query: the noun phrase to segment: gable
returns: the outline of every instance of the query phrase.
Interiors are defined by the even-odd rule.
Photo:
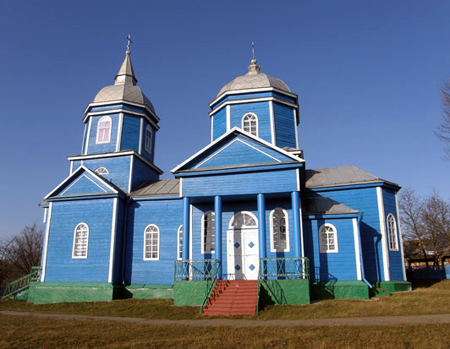
[[[184,170],[207,169],[207,168],[236,167],[269,164],[303,162],[303,160],[295,157],[282,149],[274,146],[266,142],[241,131],[234,130],[201,151],[173,170],[172,172],[176,172]]]
[[[83,166],[81,166],[44,198],[51,198],[73,196],[77,196],[109,194],[117,194],[118,190],[112,185],[106,181],[100,176],[89,170]]]

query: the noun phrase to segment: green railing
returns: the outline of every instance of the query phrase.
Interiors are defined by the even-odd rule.
[[[302,279],[309,279],[309,259],[305,257],[294,257],[290,258],[260,258],[260,265],[258,279],[257,305],[256,310],[257,314],[259,311],[259,304],[261,287],[265,280],[279,280]]]
[[[175,270],[174,281],[206,281],[204,297],[200,310],[200,314],[201,316],[204,307],[208,301],[217,281],[218,263],[217,259],[204,259],[200,260],[179,260],[175,261]]]
[[[15,295],[22,291],[26,290],[29,286],[30,282],[38,282],[40,277],[42,267],[38,266],[34,266],[36,267],[32,267],[31,273],[24,276],[18,279],[7,284],[2,296],[2,300],[6,299]]]
[[[294,257],[290,258],[261,258],[260,260],[259,279],[309,279],[309,262],[308,258],[304,257]]]

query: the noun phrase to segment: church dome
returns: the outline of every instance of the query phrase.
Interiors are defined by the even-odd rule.
[[[146,105],[151,111],[155,112],[153,105],[136,84],[137,82],[131,62],[129,49],[126,52],[126,56],[116,76],[114,85],[106,86],[99,91],[95,97],[93,102],[96,103],[116,101],[123,101]]]
[[[233,91],[252,89],[263,88],[273,88],[287,92],[291,92],[288,86],[280,79],[272,77],[260,72],[260,66],[256,64],[256,59],[252,59],[251,64],[248,68],[249,72],[245,75],[237,77],[223,87],[219,92],[216,97],[221,95],[226,92]]]

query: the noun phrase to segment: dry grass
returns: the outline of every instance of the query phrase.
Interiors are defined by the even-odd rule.
[[[0,315],[0,347],[75,347],[79,348],[96,347],[109,347],[113,348],[138,347],[160,348],[164,347],[185,348],[266,347],[311,348],[348,348],[373,347],[394,348],[425,347],[446,348],[450,347],[450,324],[413,326],[402,325],[394,326],[355,326],[315,327],[311,326],[293,327],[219,327],[157,326],[103,321],[38,319],[31,317],[17,317]],[[310,305],[300,306],[276,306],[267,308],[253,319],[295,319],[364,316],[406,315],[450,313],[450,279],[426,288],[419,288],[412,292],[399,293],[377,300],[347,300],[325,301]],[[0,302],[0,310],[29,311],[33,312],[135,317],[154,319],[198,319],[198,307],[174,307],[169,300],[125,300],[111,302],[34,305],[22,302]]]
[[[414,315],[450,313],[450,280],[445,280],[429,287],[423,288],[418,288],[411,292],[397,293],[387,297],[373,298],[369,300],[328,300],[309,305],[292,306],[292,305],[267,307],[261,311],[259,315],[247,318],[259,320],[276,319],[301,319],[324,318],[377,316],[398,315]],[[48,313],[59,313],[106,316],[113,316],[134,317],[150,319],[199,319],[199,307],[174,307],[171,300],[146,300],[130,299],[110,302],[76,303],[67,303],[36,305],[14,301],[0,302],[0,310],[9,310]]]
[[[254,328],[222,327],[153,326],[97,321],[61,321],[46,319],[41,319],[37,322],[32,318],[9,317],[0,315],[0,324],[1,328],[0,347],[17,347],[24,348],[47,347],[75,347],[79,348],[96,347],[123,348],[143,347],[156,348],[220,348],[241,347],[256,348],[262,347],[315,348],[350,348],[371,347],[394,348],[424,347],[443,348],[450,348],[450,325],[399,326],[385,327],[368,326],[354,327],[343,326],[335,327],[258,327]]]

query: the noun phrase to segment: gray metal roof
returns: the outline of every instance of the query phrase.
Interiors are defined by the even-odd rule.
[[[126,51],[126,56],[116,76],[114,85],[103,87],[97,94],[94,99],[94,103],[100,102],[125,101],[146,105],[151,110],[155,112],[154,108],[151,102],[144,94],[138,86],[136,86],[137,80],[135,76],[130,57],[130,51]]]
[[[306,178],[306,188],[312,188],[329,187],[345,185],[366,184],[380,182],[399,187],[399,185],[395,183],[387,181],[371,174],[351,165],[334,167],[327,168],[306,170],[305,176]]]
[[[315,195],[315,196],[302,198],[302,206],[304,213],[309,214],[343,214],[358,213],[358,211],[351,208],[343,204],[324,196]]]
[[[131,197],[135,198],[146,197],[167,197],[171,196],[171,197],[180,195],[180,179],[167,179],[169,180],[164,180],[148,182],[145,183],[135,191],[131,193]]]
[[[260,66],[256,64],[256,60],[254,58],[251,65],[248,68],[249,72],[245,75],[237,77],[223,87],[219,92],[216,97],[226,92],[230,91],[251,89],[260,88],[267,88],[272,87],[284,91],[291,92],[288,86],[281,80],[277,78],[272,77],[260,72]]]

